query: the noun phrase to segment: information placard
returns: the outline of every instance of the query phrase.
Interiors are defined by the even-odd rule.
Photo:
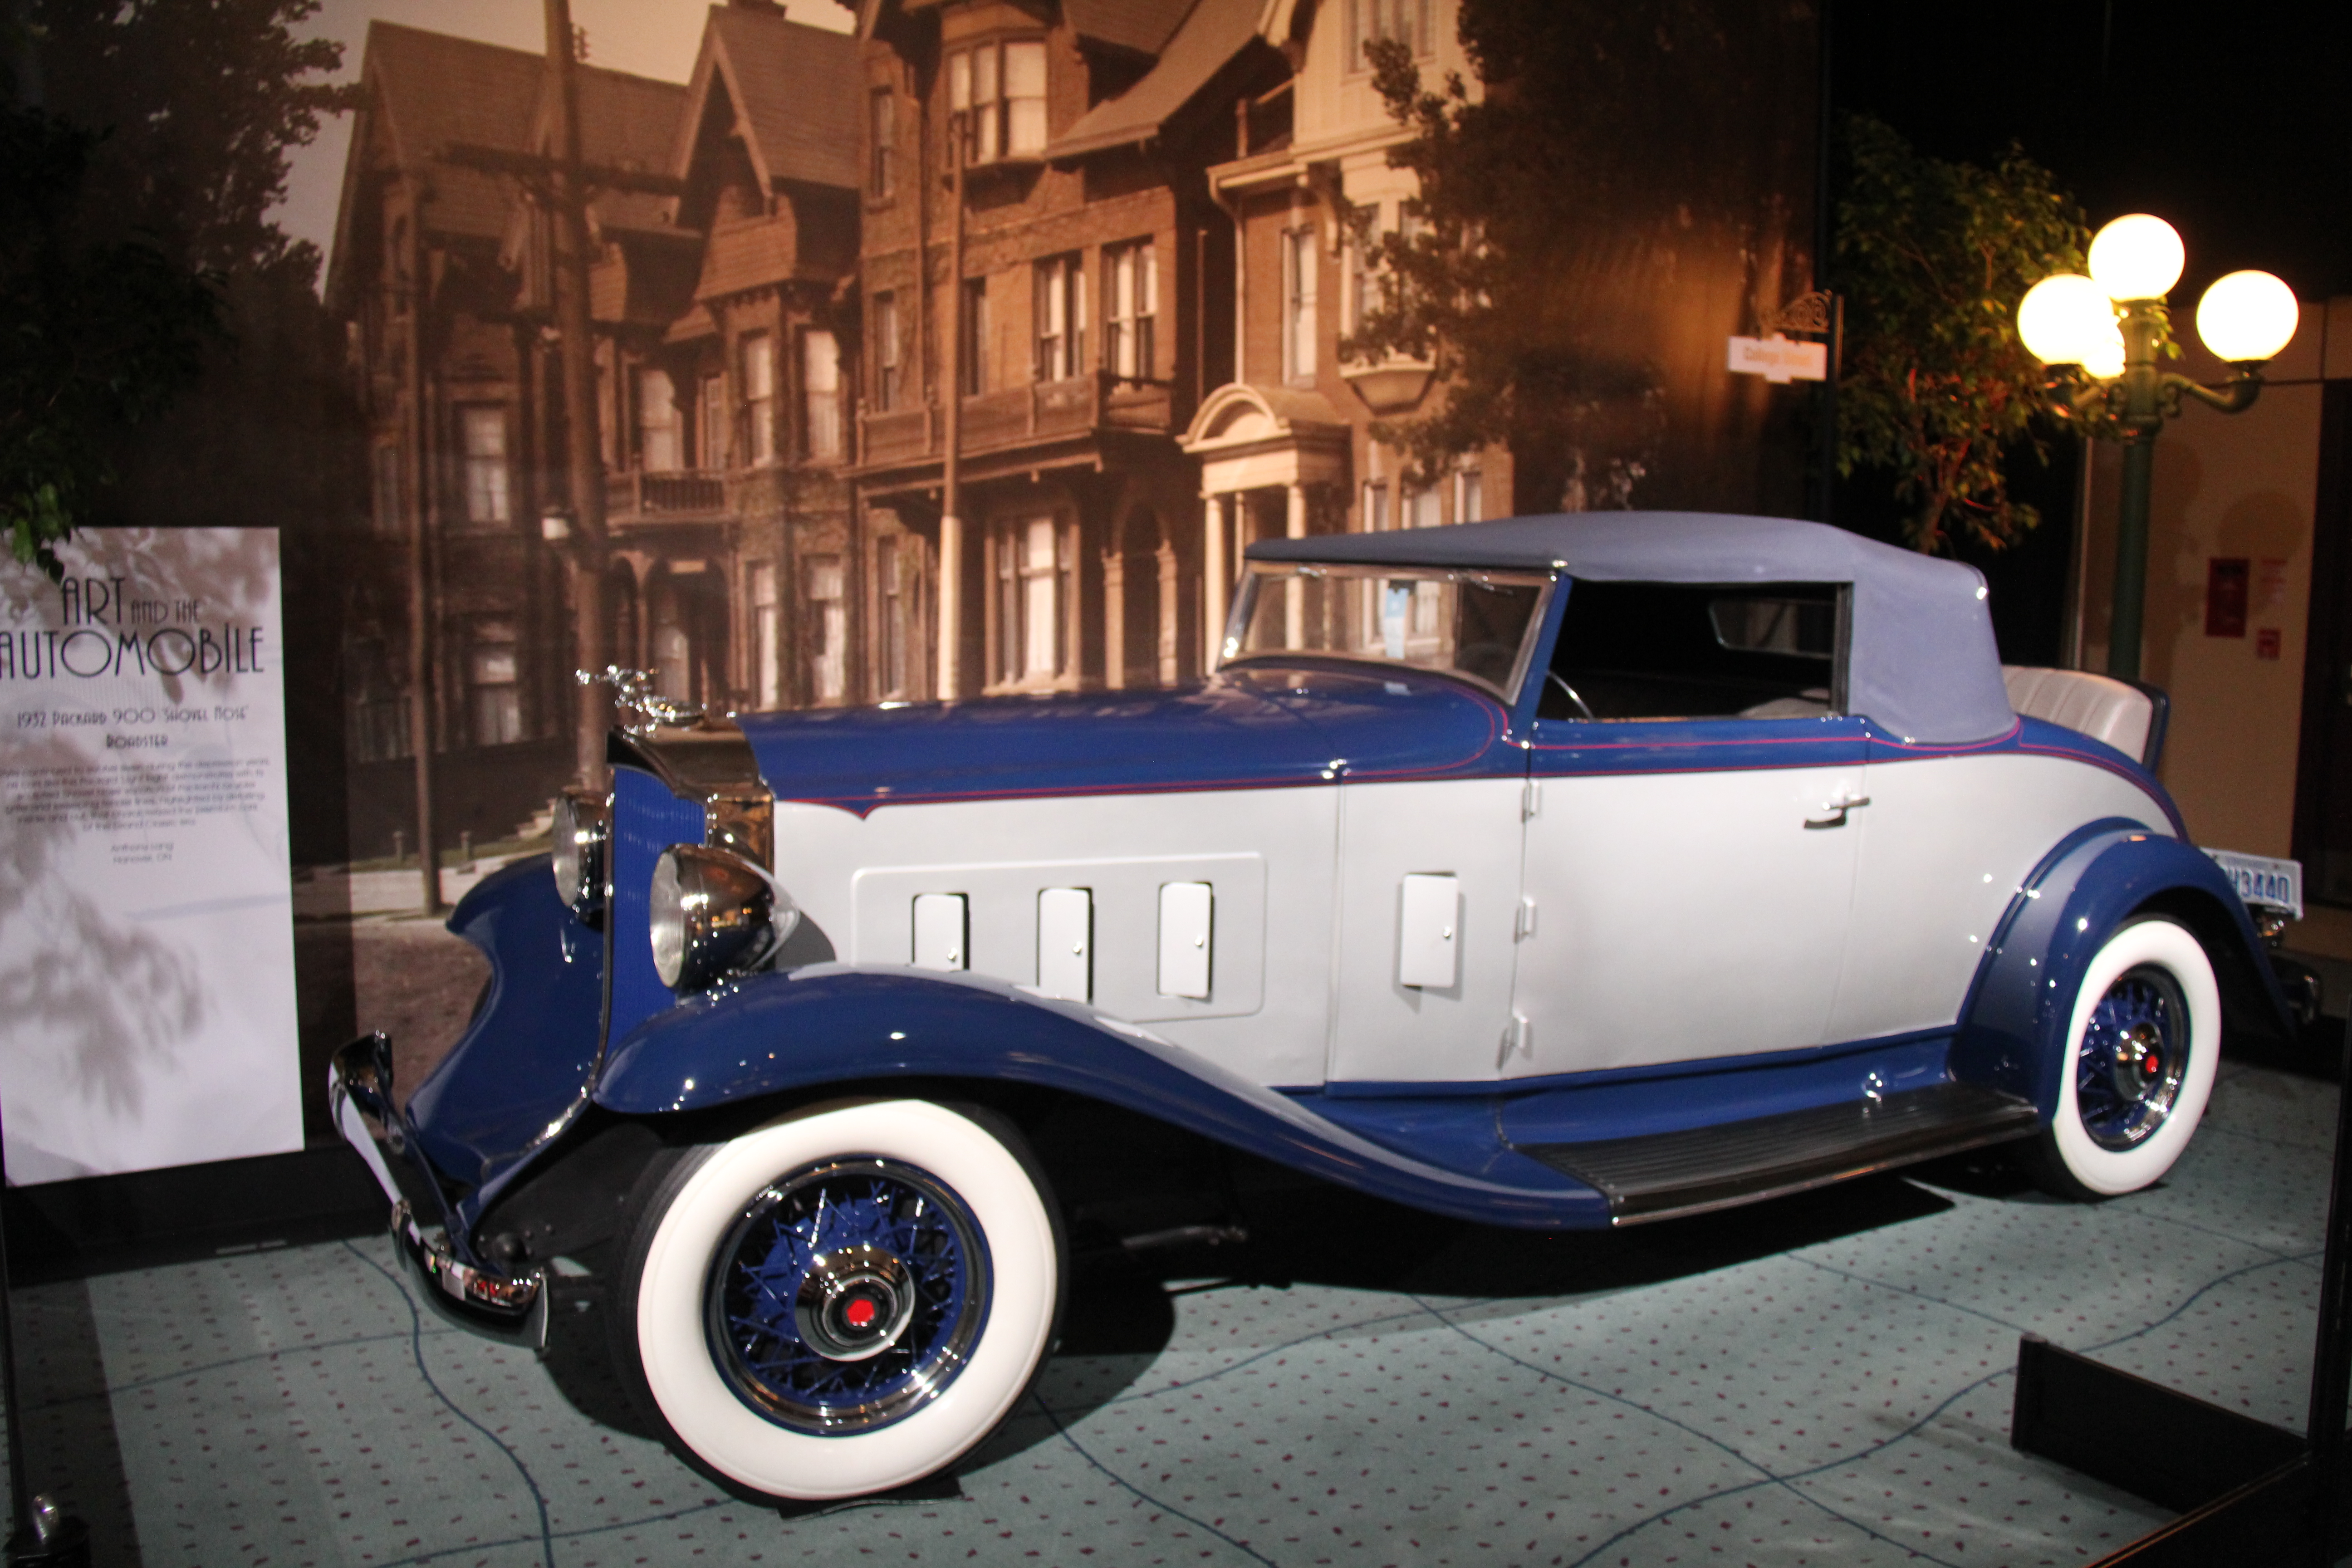
[[[68,574],[61,584],[0,554],[0,1108],[9,1180],[26,1184],[295,1150],[301,1141],[289,848],[278,551],[275,530],[84,530],[58,552]]]

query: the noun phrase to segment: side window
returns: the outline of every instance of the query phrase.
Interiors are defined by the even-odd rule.
[[[1844,584],[1807,583],[1727,586],[1573,581],[1538,713],[1544,719],[1611,721],[1818,717],[1843,711],[1847,617]]]

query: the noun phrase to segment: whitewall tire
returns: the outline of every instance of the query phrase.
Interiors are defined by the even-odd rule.
[[[2054,1112],[2041,1140],[2036,1164],[2044,1184],[2063,1195],[2095,1199],[2137,1191],[2160,1179],[2185,1150],[2208,1103],[2218,1064],[2221,1023],[2221,997],[2210,962],[2195,934],[2173,920],[2150,916],[2120,926],[2093,956],[2075,995]]]
[[[729,1142],[694,1151],[669,1172],[645,1206],[617,1284],[616,1349],[637,1359],[644,1393],[683,1449],[732,1482],[777,1498],[818,1500],[883,1491],[940,1471],[971,1450],[1008,1415],[1031,1384],[1051,1345],[1064,1284],[1063,1244],[1051,1199],[1014,1131],[986,1111],[908,1100],[839,1102],[801,1110]]]

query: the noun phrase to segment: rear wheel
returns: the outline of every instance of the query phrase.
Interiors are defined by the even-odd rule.
[[[2211,964],[2196,935],[2172,920],[2152,916],[2122,925],[2099,950],[2084,973],[2072,1014],[2066,1065],[2053,1117],[2037,1147],[2035,1163],[2042,1185],[2061,1195],[2091,1199],[2136,1191],[2159,1179],[2186,1148],[2207,1104],[2218,1063],[2221,1008]]]
[[[685,1452],[736,1483],[780,1498],[819,1500],[886,1490],[941,1470],[971,1450],[1011,1412],[1036,1373],[1052,1342],[1063,1290],[1063,1243],[1051,1200],[1016,1131],[989,1113],[917,1100],[813,1107],[690,1154],[671,1169],[644,1207],[619,1279],[614,1349],[641,1373],[640,1393]]]

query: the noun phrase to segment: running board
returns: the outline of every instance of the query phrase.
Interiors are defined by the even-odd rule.
[[[1601,1191],[1609,1201],[1612,1225],[1620,1226],[1722,1208],[1812,1188],[1844,1179],[2015,1138],[2034,1131],[2040,1117],[2030,1101],[1976,1085],[1948,1082],[1932,1088],[1682,1131],[1585,1142],[1517,1145],[1518,1152]]]

